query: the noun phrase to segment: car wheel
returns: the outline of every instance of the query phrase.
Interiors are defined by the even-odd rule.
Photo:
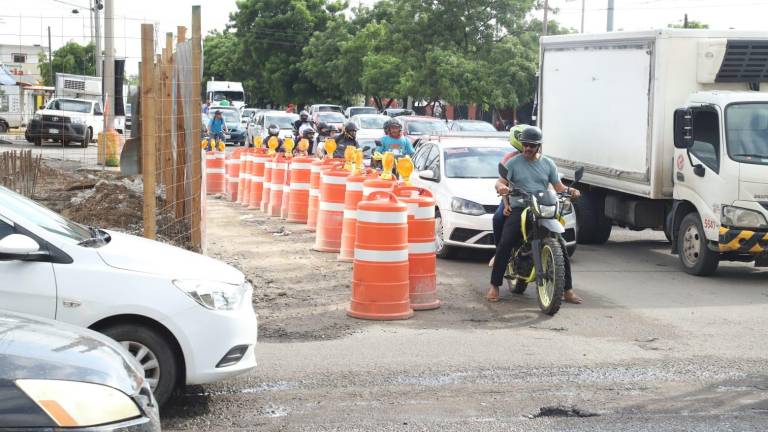
[[[35,146],[42,146],[42,139],[41,137],[37,137],[33,139],[33,142]]]
[[[91,128],[87,128],[85,137],[81,144],[82,148],[87,148],[89,145],[91,141],[92,137],[92,130]]]
[[[4,122],[0,122],[0,133],[4,133],[8,131],[8,125]]]
[[[144,370],[145,378],[150,386],[158,403],[162,405],[170,398],[176,386],[180,369],[176,356],[171,348],[171,344],[163,334],[150,327],[139,324],[120,324],[105,329],[101,332],[118,342],[137,360]]]
[[[445,244],[444,232],[444,228],[442,218],[438,210],[435,214],[435,242],[436,256],[440,258],[446,258],[450,257],[453,251],[452,247]]]

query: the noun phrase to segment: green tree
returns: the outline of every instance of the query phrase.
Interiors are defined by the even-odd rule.
[[[72,41],[71,41],[52,53],[53,59],[51,63],[45,53],[40,53],[38,68],[41,75],[46,86],[52,86],[55,84],[51,80],[51,66],[52,64],[54,73],[66,73],[91,76],[96,74],[94,54],[94,45],[90,43],[84,46]]]

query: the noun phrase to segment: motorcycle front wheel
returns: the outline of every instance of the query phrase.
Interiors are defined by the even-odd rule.
[[[564,252],[560,243],[555,238],[547,238],[542,242],[541,251],[541,261],[542,269],[540,281],[537,283],[539,308],[547,315],[554,315],[560,308],[564,291],[566,275],[565,272],[565,261]]]

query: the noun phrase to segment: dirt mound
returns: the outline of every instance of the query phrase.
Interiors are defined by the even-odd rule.
[[[100,180],[91,188],[83,190],[70,199],[70,205],[61,211],[64,216],[83,224],[133,233],[141,232],[143,225],[143,202],[142,183],[140,178],[131,179],[125,178],[118,180]]]

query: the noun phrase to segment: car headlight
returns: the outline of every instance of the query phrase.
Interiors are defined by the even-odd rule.
[[[722,224],[726,226],[742,228],[764,228],[768,227],[768,223],[763,215],[757,211],[731,206],[722,206]]]
[[[568,200],[563,200],[565,201],[562,201],[561,215],[567,215],[573,213],[573,206],[572,202]]]
[[[86,122],[84,118],[76,117],[71,117],[70,120],[72,124],[82,125],[86,124]]]
[[[202,306],[212,310],[232,310],[238,307],[243,298],[245,293],[251,289],[250,283],[246,282],[240,285],[236,285],[219,282],[196,280],[174,280],[173,284],[193,299]]]
[[[38,113],[35,113],[33,117],[34,120],[40,120],[42,119],[42,115]]]
[[[480,216],[486,213],[484,207],[478,203],[460,198],[454,197],[451,202],[451,210],[455,212],[464,214]]]
[[[52,380],[22,379],[15,382],[18,388],[37,404],[47,415],[61,427],[86,427],[113,423],[138,417],[142,414],[135,402],[124,393],[114,388],[103,385],[74,381]]]
[[[539,205],[538,208],[540,217],[545,218],[554,218],[557,209],[557,205]]]

